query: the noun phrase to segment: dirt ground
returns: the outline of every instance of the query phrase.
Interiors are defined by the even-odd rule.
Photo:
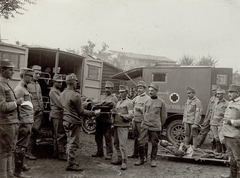
[[[26,160],[26,163],[30,165],[33,168],[25,174],[30,175],[34,178],[118,178],[116,177],[123,178],[216,178],[221,176],[219,175],[229,172],[229,167],[222,163],[211,162],[207,161],[201,162],[185,160],[181,159],[165,158],[158,156],[156,160],[158,166],[154,168],[150,167],[149,161],[141,166],[134,166],[134,162],[138,159],[128,159],[128,168],[124,171],[120,170],[120,166],[111,165],[110,161],[106,160],[103,158],[92,158],[91,155],[96,152],[96,145],[94,139],[94,135],[89,135],[81,131],[82,142],[81,147],[77,153],[77,159],[82,166],[84,167],[84,171],[80,172],[71,172],[65,171],[66,162],[51,158],[52,150],[52,146],[39,146],[34,150],[38,156],[38,160]],[[129,154],[131,154],[133,149],[133,139],[128,140],[129,145],[128,150]],[[116,159],[116,152],[114,149],[114,156]]]

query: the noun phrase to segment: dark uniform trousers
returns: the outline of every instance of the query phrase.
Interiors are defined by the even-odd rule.
[[[145,128],[142,128],[140,132],[139,138],[138,139],[140,148],[143,148],[146,144],[149,140],[150,141],[152,145],[151,158],[151,159],[155,159],[157,155],[158,149],[158,144],[160,137],[160,131],[152,131]],[[143,153],[142,157],[144,155]]]
[[[112,139],[111,132],[111,126],[112,124],[110,123],[96,122],[96,129],[95,136],[95,140],[97,144],[97,150],[98,150],[97,154],[102,155],[100,154],[104,154],[103,147],[103,136],[105,137],[106,149],[106,151],[107,155],[111,156],[113,153]]]
[[[30,123],[21,123],[19,126],[17,138],[16,149],[16,151],[14,152],[19,153],[25,153],[25,152],[27,148],[28,142],[30,138],[31,134],[32,126],[34,124]]]

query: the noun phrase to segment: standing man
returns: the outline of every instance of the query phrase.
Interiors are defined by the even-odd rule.
[[[110,160],[112,158],[113,152],[112,138],[111,134],[111,130],[112,120],[109,114],[100,114],[100,116],[96,118],[96,126],[95,139],[97,146],[97,153],[92,155],[92,157],[101,157],[104,155],[103,146],[103,136],[105,137],[106,149],[106,154],[105,158],[106,160]],[[116,104],[118,100],[116,96],[112,95],[112,92],[114,85],[112,82],[108,81],[106,81],[105,88],[105,92],[104,94],[100,96],[100,102],[107,102],[109,107],[100,111],[104,112],[110,112],[110,111]]]
[[[222,132],[225,139],[225,142],[228,149],[228,153],[230,158],[230,175],[221,175],[222,178],[239,178],[240,176],[240,125],[240,85],[232,84],[229,86],[228,95],[230,100],[225,112],[223,121],[223,125]]]
[[[138,91],[138,96],[137,96],[132,100],[134,108],[134,118],[132,123],[134,139],[134,150],[132,155],[128,156],[128,158],[138,158],[139,156],[139,147],[138,140],[141,128],[141,124],[143,120],[144,117],[143,112],[143,108],[146,101],[151,98],[146,94],[146,83],[143,81],[139,81],[137,85]],[[148,144],[147,143],[145,147],[146,159],[147,159]]]
[[[60,160],[67,160],[67,157],[65,151],[65,144],[67,143],[66,134],[63,125],[63,108],[61,103],[59,99],[60,99],[60,95],[61,93],[60,88],[61,90],[63,79],[62,81],[62,76],[58,74],[55,74],[53,78],[53,86],[50,91],[49,94],[51,111],[50,112],[50,118],[53,124],[54,134],[53,133],[54,141],[54,151],[53,156],[54,158],[58,158]]]
[[[66,154],[67,152],[67,166],[66,171],[82,171],[83,169],[79,167],[79,164],[75,162],[75,153],[80,146],[80,134],[82,121],[82,117],[85,116],[97,116],[99,115],[99,111],[90,111],[84,110],[82,105],[81,96],[78,92],[75,91],[77,86],[78,80],[75,74],[71,74],[66,76],[66,81],[67,87],[60,95],[60,100],[62,104],[64,110],[63,121],[63,125],[67,135],[67,142],[68,140]]]
[[[117,103],[115,110],[117,114],[114,117],[114,144],[115,148],[117,151],[117,156],[118,156],[117,160],[113,161],[112,160],[112,164],[117,165],[121,165],[121,170],[126,170],[127,168],[127,144],[130,121],[132,120],[133,114],[133,105],[130,99],[128,97],[127,99],[128,91],[128,87],[120,84],[119,88],[119,92],[121,100]]]
[[[14,90],[17,99],[22,98],[24,98],[24,104],[23,102],[21,106],[19,106],[19,117],[20,123],[18,131],[16,146],[15,157],[15,165],[14,176],[17,177],[25,178],[29,178],[30,176],[25,175],[22,171],[24,159],[29,139],[31,135],[32,126],[34,121],[33,122],[33,117],[34,113],[33,106],[31,100],[30,94],[27,89],[27,85],[32,81],[33,77],[33,70],[29,68],[22,68],[20,71],[20,76],[21,80],[18,84]]]
[[[213,115],[212,112],[214,103],[219,99],[216,96],[216,91],[221,88],[220,87],[219,85],[212,85],[212,96],[209,101],[208,107],[206,113],[204,121],[201,128],[200,133],[198,137],[197,146],[198,148],[201,147],[201,146],[204,142],[206,138],[208,133],[210,130],[210,121]],[[215,146],[215,138],[212,143],[212,147],[214,150]]]
[[[183,121],[185,132],[185,138],[184,143],[187,147],[189,144],[192,137],[193,143],[193,147],[196,148],[197,146],[197,137],[198,133],[197,131],[201,121],[202,106],[201,102],[195,95],[195,89],[188,87],[187,90],[187,94],[188,98],[186,103],[185,106],[184,112]]]
[[[2,178],[13,177],[12,172],[12,152],[14,151],[15,147],[15,141],[16,139],[19,120],[18,119],[18,108],[16,108],[22,104],[24,99],[22,98],[17,99],[12,88],[11,88],[9,84],[9,80],[13,78],[12,77],[14,73],[13,69],[14,67],[13,63],[10,60],[6,59],[1,59],[0,62],[0,177]]]
[[[25,156],[27,158],[32,160],[36,160],[37,159],[32,153],[33,146],[35,145],[36,141],[37,138],[40,137],[40,128],[43,118],[43,113],[44,107],[43,103],[42,94],[41,88],[38,82],[37,82],[40,77],[41,73],[41,66],[35,65],[32,67],[33,71],[33,81],[27,85],[27,88],[30,94],[31,94],[33,107],[34,111],[34,121],[32,129],[32,133],[28,144],[27,152]]]
[[[146,101],[143,109],[144,119],[141,126],[141,129],[138,141],[139,141],[139,160],[133,164],[137,166],[144,164],[145,146],[149,140],[152,144],[151,156],[151,160],[150,164],[152,168],[157,166],[155,160],[155,159],[157,155],[158,147],[158,143],[160,139],[160,135],[162,130],[162,126],[163,126],[166,120],[167,116],[166,106],[164,100],[158,97],[157,93],[158,93],[159,89],[158,85],[155,83],[151,83],[148,88],[149,88],[149,92],[150,98]]]
[[[216,92],[216,96],[218,99],[213,106],[213,112],[212,110],[213,115],[211,120],[210,121],[210,128],[213,134],[216,144],[216,151],[219,153],[227,151],[224,143],[224,139],[221,133],[223,124],[223,119],[225,111],[228,105],[228,101],[224,98],[225,92],[225,90],[223,89],[218,89]]]

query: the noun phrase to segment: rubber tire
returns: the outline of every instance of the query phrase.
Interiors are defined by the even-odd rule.
[[[185,136],[184,135],[184,127],[182,123],[182,120],[178,119],[173,121],[167,126],[166,138],[167,136],[168,142],[169,140],[172,144],[176,145],[180,145],[179,144],[184,141]],[[180,136],[174,136],[174,131],[179,131]],[[177,137],[179,138],[176,138]]]
[[[83,119],[82,128],[85,133],[90,134],[94,134],[96,131],[96,121],[95,117],[84,117]]]

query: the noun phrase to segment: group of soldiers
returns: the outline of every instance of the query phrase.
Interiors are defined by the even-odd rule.
[[[62,93],[61,90],[63,81],[61,75],[55,74],[53,78],[53,86],[49,94],[51,109],[50,118],[53,123],[54,131],[54,156],[62,160],[67,160],[67,164],[66,171],[82,171],[83,169],[75,160],[76,152],[80,145],[80,134],[82,121],[82,117],[96,116],[96,128],[95,139],[97,146],[97,152],[91,157],[101,157],[105,156],[105,160],[112,160],[111,163],[115,165],[121,165],[121,170],[127,170],[127,158],[140,158],[133,164],[138,167],[147,161],[148,153],[148,142],[151,142],[152,147],[150,155],[150,167],[156,167],[157,165],[155,161],[157,154],[161,131],[167,117],[166,103],[158,96],[159,86],[155,83],[151,83],[148,87],[144,81],[137,82],[138,96],[132,99],[128,99],[128,87],[124,85],[119,85],[119,100],[112,92],[115,85],[108,80],[105,84],[105,93],[97,100],[109,106],[93,110],[84,110],[82,97],[77,91],[78,80],[75,74],[68,74],[65,81],[67,86]],[[35,65],[31,68],[22,68],[20,71],[21,80],[13,90],[9,84],[9,80],[12,79],[14,65],[10,60],[2,58],[0,68],[0,145],[0,178],[14,177],[29,178],[23,171],[27,171],[31,168],[24,163],[24,158],[33,159],[37,159],[32,153],[33,145],[42,137],[39,130],[43,119],[43,102],[41,88],[38,82],[41,72],[41,66]],[[230,101],[224,99],[225,90],[216,85],[212,86],[213,95],[210,100],[207,112],[203,124],[201,122],[202,107],[201,102],[195,95],[195,89],[188,87],[187,92],[188,99],[185,106],[183,119],[183,123],[185,130],[185,139],[183,145],[187,148],[192,142],[193,148],[197,148],[201,146],[204,141],[210,129],[213,133],[217,152],[227,151],[230,158],[230,175],[221,177],[240,177],[240,86],[233,84],[229,86],[228,93]],[[134,136],[134,148],[132,156],[127,154],[127,142],[130,123],[132,123]],[[117,159],[113,160],[113,144],[117,152]],[[113,143],[112,142],[111,126],[114,126]],[[103,143],[105,137],[106,151],[104,156]],[[14,170],[12,173],[12,160],[14,160]],[[149,95],[145,94],[148,88]],[[14,159],[11,157],[14,153]],[[198,130],[200,127],[200,135]]]
[[[188,99],[185,105],[183,120],[184,127],[185,131],[185,138],[184,143],[180,146],[182,150],[189,148],[189,144],[192,142],[193,149],[200,148],[206,138],[207,134],[211,129],[213,136],[212,149],[218,153],[223,153],[224,157],[223,158],[227,155],[230,159],[230,175],[221,175],[222,178],[240,178],[240,113],[240,86],[235,84],[231,84],[228,90],[228,94],[230,101],[227,101],[224,97],[226,91],[222,89],[217,85],[212,85],[212,91],[213,95],[210,99],[204,121],[201,125],[201,118],[202,106],[201,102],[195,95],[195,89],[188,87],[187,92]]]

